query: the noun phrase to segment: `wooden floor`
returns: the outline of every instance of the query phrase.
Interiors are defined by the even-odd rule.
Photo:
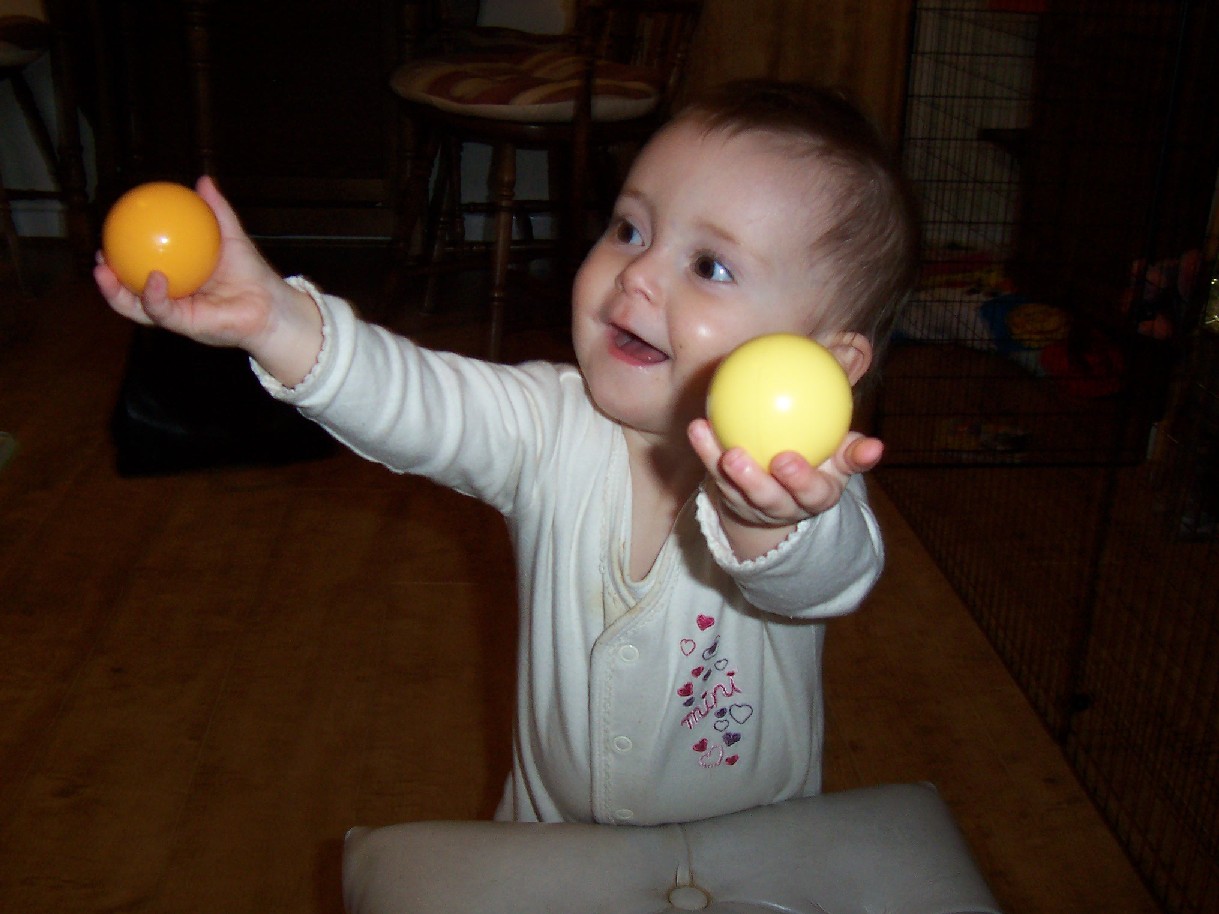
[[[0,430],[14,435],[19,449],[0,471],[0,912],[82,912],[339,912],[340,838],[351,824],[489,816],[507,766],[514,629],[510,556],[498,517],[474,502],[343,455],[276,468],[223,469],[135,480],[117,476],[107,426],[130,335],[85,282],[46,273],[39,301],[21,302],[0,265]],[[932,780],[950,803],[1000,901],[1011,914],[1152,914],[1156,908],[1002,666],[883,491],[874,492],[891,553],[887,575],[862,611],[832,625],[829,633],[827,790],[898,781]],[[450,346],[478,346],[480,327],[461,313],[418,330]],[[509,356],[562,352],[562,334],[532,327],[509,334]],[[368,273],[314,274],[337,288]]]

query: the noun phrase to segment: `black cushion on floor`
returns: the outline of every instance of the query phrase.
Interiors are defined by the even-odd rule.
[[[250,369],[247,355],[240,350],[211,348],[155,328],[136,328],[111,424],[118,471],[123,476],[156,475],[221,466],[281,464],[322,457],[334,451],[333,440],[315,424],[300,416],[294,408],[275,400],[263,390]]]

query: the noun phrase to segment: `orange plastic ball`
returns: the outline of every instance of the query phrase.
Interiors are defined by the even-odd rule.
[[[220,254],[220,228],[214,213],[204,200],[190,188],[171,182],[152,182],[137,186],[121,196],[109,212],[103,224],[102,244],[105,261],[126,288],[138,294],[142,293],[150,273],[155,270],[164,273],[168,280],[170,298],[179,298],[192,294],[210,277],[218,262]]]

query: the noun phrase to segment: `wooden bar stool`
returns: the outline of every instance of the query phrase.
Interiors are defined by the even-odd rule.
[[[679,84],[702,5],[698,0],[580,0],[573,31],[557,38],[522,43],[518,36],[489,36],[489,47],[470,47],[406,62],[391,75],[390,86],[402,100],[414,134],[411,166],[396,216],[391,290],[399,285],[393,278],[404,269],[416,225],[422,217],[430,228],[423,245],[429,283],[448,257],[470,249],[460,229],[463,210],[459,194],[456,150],[465,142],[487,143],[493,151],[487,210],[494,225],[487,264],[490,274],[490,323],[487,357],[498,359],[503,328],[509,265],[519,242],[533,242],[527,231],[514,241],[513,224],[526,225],[520,210],[544,206],[557,214],[560,228],[550,250],[558,254],[563,273],[572,274],[587,248],[588,201],[595,155],[617,145],[644,140],[665,117]],[[516,151],[523,148],[546,150],[551,163],[551,200],[524,202],[516,198]],[[442,167],[432,195],[428,187],[439,155]]]

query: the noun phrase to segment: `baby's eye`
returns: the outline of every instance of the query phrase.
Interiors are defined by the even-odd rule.
[[[734,278],[730,270],[711,255],[707,254],[701,254],[694,259],[693,268],[696,275],[703,279],[714,282],[733,282]]]
[[[638,229],[628,221],[624,219],[618,219],[611,229],[612,235],[617,242],[627,245],[634,245],[642,243],[642,236]]]

